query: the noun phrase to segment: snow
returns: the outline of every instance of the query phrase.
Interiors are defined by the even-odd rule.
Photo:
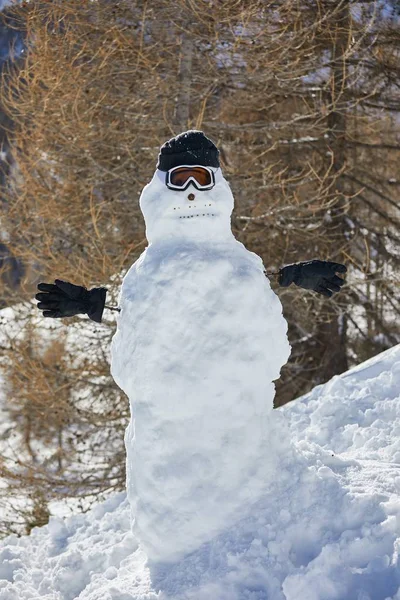
[[[400,463],[400,425],[399,421],[400,363],[394,361],[398,355],[398,345],[339,376],[335,377],[327,384],[317,387],[294,404],[283,408],[282,412],[290,414],[291,436],[300,443],[304,440],[315,443],[324,448],[328,448],[336,454],[349,455],[357,460],[364,459],[396,464]],[[342,410],[346,411],[347,419],[343,423]],[[320,403],[320,394],[324,394],[324,404]]]
[[[165,173],[157,172],[143,192],[140,203],[146,221],[146,236],[152,242],[124,278],[120,300],[121,312],[117,319],[118,330],[113,340],[111,373],[130,399],[132,419],[125,436],[127,455],[127,487],[134,523],[133,530],[151,561],[175,562],[207,542],[249,512],[264,492],[265,482],[276,479],[282,457],[291,448],[276,436],[272,411],[276,380],[290,353],[281,303],[269,285],[261,259],[234,239],[230,226],[233,198],[228,184],[217,168],[215,188],[199,192],[191,185],[186,192],[170,190],[165,187]],[[188,194],[195,194],[195,200],[188,200]]]
[[[265,494],[245,517],[184,558],[173,564],[150,565],[130,529],[130,510],[126,495],[121,493],[87,513],[63,520],[53,517],[47,526],[35,529],[30,536],[8,538],[0,543],[0,600],[73,600],[211,600],[400,600],[400,573],[399,564],[400,473],[396,445],[399,435],[400,345],[362,364],[273,413],[279,434],[289,427],[295,453],[283,457],[280,474],[266,485]]]

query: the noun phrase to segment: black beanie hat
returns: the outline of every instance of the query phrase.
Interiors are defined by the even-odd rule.
[[[158,159],[157,170],[166,171],[174,167],[182,165],[198,165],[214,167],[219,167],[219,151],[213,142],[201,131],[193,130],[188,130],[169,140],[161,147]]]

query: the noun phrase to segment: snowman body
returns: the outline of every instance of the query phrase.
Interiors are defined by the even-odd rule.
[[[165,562],[177,560],[211,539],[236,520],[272,485],[280,461],[276,452],[272,452],[274,383],[291,353],[280,301],[271,289],[261,258],[249,251],[232,236],[230,225],[233,198],[228,184],[218,168],[215,187],[206,192],[195,192],[195,201],[189,201],[186,193],[166,189],[159,170],[143,191],[140,202],[145,219],[149,246],[124,277],[120,298],[121,311],[112,345],[112,376],[130,398],[131,418],[125,437],[127,456],[127,488],[136,534],[150,560]]]

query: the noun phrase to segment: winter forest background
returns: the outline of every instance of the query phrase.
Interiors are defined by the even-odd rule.
[[[127,400],[109,375],[109,345],[116,323],[108,311],[100,326],[83,317],[59,323],[42,322],[33,299],[37,283],[58,277],[89,287],[104,285],[109,289],[108,304],[116,305],[122,277],[146,246],[143,220],[136,200],[153,173],[161,143],[187,128],[202,129],[220,147],[223,170],[232,186],[236,202],[232,225],[235,236],[263,259],[269,273],[288,263],[315,258],[344,262],[348,266],[347,285],[330,300],[295,287],[276,290],[284,306],[293,353],[277,384],[276,406],[282,405],[356,364],[400,342],[400,225],[399,202],[400,176],[400,8],[397,2],[334,0],[240,0],[229,2],[214,0],[120,0],[55,0],[51,2],[33,1],[4,5],[0,30],[1,105],[0,126],[1,241],[1,364],[4,380],[3,421],[0,425],[0,509],[6,517],[0,524],[0,535],[26,532],[48,521],[50,503],[87,510],[93,502],[125,487],[124,431],[130,415]]]

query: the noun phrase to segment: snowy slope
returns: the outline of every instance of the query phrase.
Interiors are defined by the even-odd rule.
[[[400,600],[400,569],[398,553],[400,548],[400,470],[399,466],[400,406],[400,345],[316,388],[307,395],[274,413],[279,432],[284,431],[286,417],[286,432],[294,441],[294,454],[283,458],[281,476],[267,485],[262,499],[254,506],[251,514],[176,564],[146,564],[146,558],[130,531],[129,507],[124,493],[117,495],[90,512],[64,520],[53,518],[48,526],[34,530],[30,537],[11,537],[0,543],[0,600],[46,599],[53,600],[207,600]]]
[[[374,460],[387,463],[400,463],[400,424],[398,420],[399,410],[400,378],[399,345],[388,350],[351,369],[340,376],[336,376],[326,384],[315,388],[309,393],[296,401],[282,408],[282,412],[288,417],[292,435],[299,442],[304,439],[342,455],[347,454],[353,458]]]

